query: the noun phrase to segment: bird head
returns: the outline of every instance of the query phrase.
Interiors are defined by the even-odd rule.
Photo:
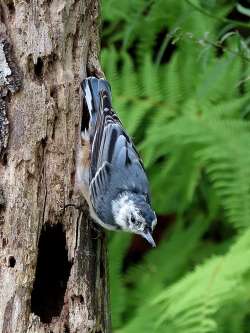
[[[155,212],[152,209],[150,205],[146,200],[145,196],[130,192],[124,192],[119,195],[117,199],[112,201],[112,209],[114,221],[119,227],[121,230],[141,235],[143,237],[154,247],[156,246],[152,236],[152,233],[157,221]]]

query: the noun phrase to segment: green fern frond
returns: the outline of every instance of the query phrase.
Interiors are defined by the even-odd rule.
[[[162,241],[158,245],[157,249],[148,253],[140,264],[131,267],[129,271],[126,274],[126,282],[131,285],[133,285],[133,289],[128,292],[129,306],[138,309],[145,303],[145,299],[152,299],[161,291],[163,287],[168,285],[180,278],[184,272],[188,271],[192,261],[191,259],[200,242],[200,239],[207,229],[209,224],[208,220],[201,216],[188,227],[186,227],[183,220],[179,220],[169,233],[169,237],[164,237]],[[189,240],[184,253],[182,245],[187,238]],[[139,275],[141,279],[137,279]],[[152,279],[154,283],[152,286]]]
[[[244,304],[246,300],[245,294],[248,287],[248,281],[247,277],[250,271],[250,261],[248,260],[250,253],[250,231],[246,231],[237,241],[226,255],[212,258],[208,260],[202,265],[198,266],[194,271],[188,274],[183,278],[164,290],[161,289],[156,297],[140,304],[138,311],[131,321],[124,327],[117,332],[122,333],[133,333],[135,329],[139,332],[152,333],[170,332],[181,333],[206,333],[219,332],[220,328],[215,320],[219,310],[225,305],[237,301],[241,304]],[[242,296],[242,303],[239,302]]]
[[[235,299],[244,294],[245,278],[246,274],[250,272],[250,261],[247,259],[250,254],[250,231],[246,231],[238,240],[226,256],[216,257],[211,259],[181,280],[172,286],[168,288],[157,297],[152,304],[154,306],[160,306],[162,314],[156,326],[167,325],[172,321],[178,328],[175,332],[187,332],[185,333],[202,332],[206,333],[217,331],[217,326],[214,317],[215,313],[225,304]]]
[[[133,333],[137,332],[154,333],[198,333],[203,332],[230,333],[247,332],[250,314],[249,280],[250,216],[250,126],[250,87],[249,42],[246,36],[247,31],[236,32],[238,22],[227,19],[233,9],[238,10],[234,3],[198,0],[186,1],[148,0],[122,1],[103,0],[104,32],[104,45],[109,45],[102,52],[102,62],[105,73],[112,86],[113,104],[128,132],[133,138],[143,158],[150,180],[154,207],[159,215],[173,214],[177,221],[171,230],[162,236],[157,248],[147,253],[141,261],[123,272],[122,265],[129,242],[126,235],[121,234],[113,235],[110,245],[111,285],[111,297],[113,324],[116,333]],[[236,244],[228,251],[236,235],[240,235]]]
[[[211,119],[210,117],[200,114],[198,106],[190,108],[195,112],[178,118],[167,125],[163,125],[162,128],[158,128],[157,133],[152,129],[145,142],[143,147],[159,145],[165,146],[170,142],[176,145],[176,150],[183,146],[189,151],[191,146],[195,151],[195,157],[208,174],[219,196],[226,211],[229,220],[236,226],[249,226],[250,206],[250,170],[249,172],[250,159],[249,148],[250,150],[249,131],[249,127],[245,122],[238,120],[221,120],[215,116]],[[160,138],[155,135],[160,132],[162,133]],[[190,103],[189,108],[195,104]]]

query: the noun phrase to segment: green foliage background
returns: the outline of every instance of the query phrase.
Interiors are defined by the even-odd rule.
[[[103,68],[112,87],[113,103],[127,130],[133,137],[142,156],[150,179],[153,202],[157,214],[165,217],[172,216],[174,222],[162,232],[157,248],[148,251],[136,265],[131,262],[124,269],[124,261],[133,236],[122,233],[111,233],[109,245],[111,296],[113,330],[118,333],[152,332],[177,333],[250,333],[250,106],[250,1],[245,2],[216,0],[102,0],[103,41],[102,52]]]

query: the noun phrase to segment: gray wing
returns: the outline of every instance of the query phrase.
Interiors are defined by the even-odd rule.
[[[124,130],[120,121],[112,108],[110,87],[107,81],[91,77],[83,81],[83,89],[90,116],[89,129],[91,150],[90,177],[89,181],[90,185],[90,197],[93,205],[96,211],[103,210],[111,200],[115,198],[117,194],[123,191],[131,191],[136,193],[145,195],[149,203],[150,199],[149,196],[148,181],[140,157],[134,146],[132,141]]]
[[[92,145],[90,191],[97,210],[100,205],[104,205],[106,200],[110,201],[116,197],[119,192],[126,191],[131,191],[136,193],[145,195],[149,203],[149,194],[148,181],[140,158],[131,140],[124,130],[119,120],[116,115],[111,109],[105,108],[102,113],[97,119],[95,134]]]

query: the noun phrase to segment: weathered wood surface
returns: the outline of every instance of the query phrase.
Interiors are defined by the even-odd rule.
[[[79,204],[79,196],[75,190],[74,181],[76,148],[79,137],[80,104],[79,83],[86,75],[87,67],[89,72],[100,72],[98,61],[98,27],[99,5],[97,0],[0,0],[0,251],[0,332],[6,333],[75,332],[110,332],[106,276],[106,257],[103,233],[97,234],[90,226],[86,209],[82,212],[72,207],[64,207],[70,203]]]

